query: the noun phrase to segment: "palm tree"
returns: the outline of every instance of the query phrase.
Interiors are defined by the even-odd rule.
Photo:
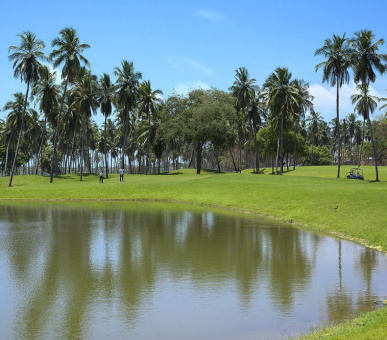
[[[300,96],[297,88],[291,80],[292,74],[288,69],[279,67],[267,78],[263,86],[268,100],[268,105],[271,112],[278,120],[280,124],[279,146],[277,149],[277,157],[276,162],[280,157],[280,174],[283,175],[283,155],[282,151],[283,147],[283,133],[285,120],[288,120],[288,115],[292,109],[299,108]]]
[[[351,65],[351,56],[352,50],[348,43],[348,39],[346,38],[344,33],[342,37],[334,34],[332,39],[329,38],[324,41],[324,45],[315,51],[315,55],[321,55],[328,59],[315,66],[316,73],[319,68],[323,67],[323,82],[328,82],[332,86],[336,86],[336,115],[337,121],[340,121],[339,112],[339,89],[344,84],[348,83],[350,78],[348,70]],[[338,137],[337,143],[338,147],[338,169],[337,178],[340,178],[340,137],[339,124],[336,125],[338,130],[336,133]]]
[[[149,80],[147,80],[142,83],[139,89],[140,103],[140,112],[144,112],[147,116],[148,122],[148,133],[147,144],[146,165],[145,174],[147,174],[149,165],[148,161],[149,157],[150,136],[151,130],[151,114],[154,114],[158,109],[159,103],[160,105],[162,101],[160,97],[164,92],[158,89],[152,91],[151,84]]]
[[[77,78],[76,83],[73,89],[74,99],[75,97],[75,104],[83,116],[82,133],[81,156],[81,162],[80,181],[82,181],[83,168],[84,152],[84,144],[85,134],[86,128],[92,112],[96,114],[99,103],[98,99],[100,95],[100,90],[96,76],[92,75],[90,71],[85,71],[87,70],[81,67],[80,73],[80,77]]]
[[[254,78],[250,78],[248,71],[245,67],[241,67],[235,71],[234,83],[229,89],[235,99],[235,106],[237,110],[238,122],[239,130],[238,128],[239,142],[239,170],[241,174],[242,162],[241,164],[243,129],[243,123],[246,118],[246,114],[251,101],[255,95],[255,90],[258,90],[258,88],[255,84],[256,80]],[[240,116],[240,111],[243,113]]]
[[[369,119],[369,112],[373,113],[377,107],[377,103],[379,100],[378,96],[369,95],[369,85],[364,86],[360,83],[356,88],[360,92],[351,96],[352,104],[356,106],[354,106],[354,111],[356,112],[364,118],[364,121]],[[364,139],[364,127],[363,129],[363,138],[362,143]],[[372,135],[371,131],[371,143],[373,142]],[[372,128],[372,125],[369,126]],[[376,163],[376,157],[375,160]],[[375,153],[374,156],[375,158]]]
[[[104,152],[105,160],[106,174],[106,178],[108,178],[108,171],[107,150],[106,133],[107,121],[108,117],[110,117],[112,113],[112,108],[115,88],[112,83],[109,75],[105,73],[100,77],[99,83],[101,88],[101,93],[98,99],[101,109],[101,111],[105,118],[104,129]]]
[[[39,78],[39,71],[41,67],[39,60],[46,60],[48,59],[44,54],[42,50],[45,48],[43,41],[36,38],[36,35],[28,31],[18,35],[21,39],[21,43],[20,46],[13,46],[9,47],[8,52],[10,53],[9,58],[10,61],[14,61],[13,65],[15,78],[19,78],[27,84],[27,88],[25,96],[22,118],[16,150],[10,176],[9,187],[11,186],[20,144],[23,129],[28,96],[30,85],[35,83]]]
[[[36,174],[38,173],[38,169],[39,161],[44,143],[46,135],[46,131],[47,119],[53,115],[53,111],[58,105],[58,99],[60,91],[60,86],[55,84],[56,76],[56,72],[51,72],[47,65],[41,68],[41,75],[40,79],[36,82],[32,90],[32,96],[36,96],[35,101],[39,103],[39,107],[40,111],[44,113],[44,122],[42,136],[37,158],[35,173]],[[43,176],[43,169],[42,174]]]
[[[256,135],[262,123],[262,117],[265,117],[266,114],[263,101],[263,97],[261,93],[259,87],[254,95],[249,104],[248,116],[249,120],[250,132],[252,137],[254,141],[255,155],[255,166],[254,173],[260,173],[258,148]]]
[[[349,145],[350,159],[352,165],[353,163],[352,150],[353,138],[355,133],[356,123],[356,116],[354,113],[350,113],[347,118],[346,120],[348,125],[348,132],[350,140],[349,141]]]
[[[354,73],[354,79],[357,84],[361,83],[363,99],[364,97],[363,109],[360,113],[369,124],[373,153],[375,165],[376,181],[379,181],[376,153],[373,137],[372,125],[369,113],[372,107],[372,103],[368,103],[370,97],[368,94],[370,82],[375,82],[376,77],[374,69],[377,69],[382,75],[386,71],[386,67],[384,63],[387,61],[387,54],[383,54],[377,53],[380,46],[384,44],[383,38],[373,43],[374,35],[371,30],[362,30],[355,33],[355,37],[350,42],[354,50],[352,58]]]
[[[319,136],[320,127],[323,123],[323,119],[320,113],[313,110],[311,110],[310,115],[306,120],[306,122],[308,122],[307,126],[311,134],[312,140],[312,147],[311,154],[310,165],[312,165],[313,155],[313,146],[318,143],[317,142],[318,134]]]
[[[296,161],[297,139],[297,131],[300,120],[305,119],[305,114],[308,109],[313,110],[313,102],[314,97],[309,93],[309,84],[301,79],[296,79],[292,82],[296,87],[298,91],[299,96],[298,111],[293,109],[294,127],[294,145],[293,166],[293,170],[297,169],[296,168]]]
[[[121,167],[124,168],[125,149],[126,147],[127,139],[129,128],[129,112],[133,111],[137,103],[138,93],[139,81],[142,77],[142,72],[136,72],[133,65],[133,62],[129,62],[126,60],[121,61],[121,68],[115,67],[114,71],[114,75],[117,76],[116,84],[117,98],[118,102],[123,106],[124,122],[124,127],[125,129],[123,142],[122,146],[122,150]]]
[[[25,98],[21,92],[18,92],[13,95],[14,100],[9,101],[4,105],[3,111],[11,110],[7,116],[5,124],[5,134],[8,140],[6,150],[5,168],[5,172],[7,175],[8,167],[8,158],[10,146],[14,139],[14,137],[18,130],[20,130],[21,125],[22,121],[23,113]],[[28,114],[29,109],[26,109]]]
[[[62,74],[62,79],[65,79],[64,89],[55,132],[54,139],[53,152],[51,164],[50,184],[53,182],[53,176],[54,164],[56,156],[57,142],[59,131],[60,121],[66,95],[67,87],[69,84],[73,84],[80,70],[80,62],[82,61],[85,65],[90,66],[88,60],[80,54],[86,49],[91,47],[88,44],[80,43],[76,30],[70,27],[71,28],[65,28],[60,31],[60,37],[55,38],[52,42],[52,47],[58,48],[51,52],[50,57],[53,61],[53,65],[55,68],[63,63]]]

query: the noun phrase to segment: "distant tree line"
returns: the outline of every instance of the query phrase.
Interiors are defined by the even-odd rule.
[[[323,82],[327,82],[337,90],[337,116],[330,122],[325,122],[320,113],[314,110],[308,83],[293,77],[287,68],[277,67],[260,87],[244,67],[238,68],[228,92],[213,88],[209,90],[195,89],[185,95],[173,93],[163,101],[161,90],[153,89],[149,80],[142,80],[142,73],[136,70],[132,62],[124,60],[113,70],[114,82],[108,73],[97,76],[90,71],[90,64],[82,53],[91,46],[81,42],[74,28],[64,28],[52,42],[52,51],[47,57],[44,53],[45,44],[29,31],[20,34],[20,45],[9,47],[9,60],[13,61],[14,75],[26,84],[26,93],[17,92],[1,109],[7,113],[5,120],[0,120],[0,167],[2,176],[10,176],[9,187],[15,174],[34,174],[49,175],[52,183],[55,175],[78,172],[81,180],[85,171],[92,173],[104,169],[106,176],[122,167],[129,173],[158,173],[186,167],[196,168],[198,175],[202,168],[239,172],[249,168],[254,174],[270,168],[272,173],[279,174],[296,166],[338,164],[338,178],[342,162],[361,165],[361,160],[372,158],[378,180],[377,163],[387,163],[387,118],[380,116],[372,122],[371,117],[379,103],[387,100],[370,95],[369,86],[376,78],[375,70],[384,75],[386,69],[387,55],[378,53],[379,47],[384,43],[383,39],[376,41],[371,31],[359,31],[351,39],[334,35],[332,39],[326,39],[323,46],[316,50],[316,55],[321,55],[326,59],[315,67],[323,70]],[[339,88],[349,82],[351,69],[358,91],[352,98],[354,111],[341,120],[339,112]],[[99,127],[91,117],[102,113],[105,122]],[[58,85],[56,70],[62,67],[61,81]],[[386,103],[378,109],[386,109]]]

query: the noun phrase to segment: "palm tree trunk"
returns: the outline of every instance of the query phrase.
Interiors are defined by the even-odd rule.
[[[86,112],[85,115],[82,130],[82,141],[81,145],[80,166],[80,181],[82,181],[83,168],[84,154],[84,144],[85,130],[87,122],[86,121]]]
[[[125,130],[124,139],[122,147],[121,165],[121,168],[124,169],[125,163],[125,159],[124,161],[125,155],[125,150],[127,141],[127,137],[129,128],[129,119],[128,114],[129,116],[129,111],[130,110],[126,109],[125,116]]]
[[[277,150],[276,159],[275,166],[276,170],[275,171],[275,175],[279,174],[278,173],[278,164],[280,144],[280,136],[278,136],[277,143]]]
[[[336,107],[337,119],[337,129],[338,147],[338,167],[337,178],[340,178],[340,161],[341,161],[340,157],[341,151],[340,133],[340,129],[339,110],[339,84],[338,80],[336,81],[337,89]]]
[[[56,163],[56,155],[57,141],[59,133],[60,120],[63,109],[66,92],[68,83],[68,76],[66,79],[63,95],[61,103],[60,111],[59,112],[57,124],[55,132],[53,150],[53,154],[51,162],[51,168],[50,179],[50,183],[54,182],[53,181],[54,164]]]
[[[37,156],[37,159],[35,171],[35,175],[39,174],[38,173],[38,171],[39,161],[43,146],[45,138],[46,132],[46,126],[47,116],[45,113],[45,118],[43,132],[41,141],[39,149]],[[43,172],[42,170],[42,174],[43,176]]]
[[[378,176],[377,158],[375,146],[374,144],[373,133],[371,119],[368,118],[369,125],[370,129],[371,142],[373,153],[375,167],[375,171],[376,177],[375,181],[379,181]]]
[[[149,155],[150,139],[150,111],[148,108],[148,134],[147,147],[146,164],[145,174],[147,175],[148,171],[149,163]]]
[[[283,147],[283,125],[284,115],[282,112],[281,117],[281,123],[280,140],[280,162],[281,160],[280,168],[280,175],[284,174],[283,173],[283,155],[282,151]]]
[[[27,90],[26,92],[24,105],[22,117],[22,121],[18,139],[17,147],[16,150],[12,167],[10,175],[9,187],[11,187],[13,178],[14,170],[15,172],[15,167],[17,159],[20,143],[23,130],[25,118],[25,114],[28,96],[29,90],[30,81],[28,79],[27,86]]]
[[[294,145],[293,162],[293,170],[297,169],[296,168],[296,157],[297,143],[297,139],[296,135],[297,125],[298,120],[296,120],[294,124]]]
[[[365,132],[365,120],[363,117],[363,125],[362,138],[359,154],[358,167],[360,167],[361,163],[361,157],[363,144],[364,140]]]
[[[234,167],[236,173],[238,173],[238,171],[234,158],[232,153],[231,148],[229,148],[230,156],[231,156]]]
[[[11,134],[9,140],[7,144],[6,154],[5,169],[5,174],[7,175],[8,162],[8,158],[9,148],[13,135],[14,131],[12,129]]]
[[[105,114],[105,118],[104,133],[104,151],[105,161],[106,175],[106,179],[108,179],[108,170],[109,170],[107,158],[107,151],[106,134],[106,127],[107,121],[107,117]]]

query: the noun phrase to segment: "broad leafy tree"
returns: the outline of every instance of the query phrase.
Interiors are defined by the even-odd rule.
[[[336,115],[337,121],[340,121],[339,108],[339,89],[345,84],[349,82],[350,77],[348,69],[351,67],[351,56],[352,50],[348,42],[348,38],[345,37],[344,33],[342,37],[334,34],[332,39],[329,38],[325,40],[323,46],[315,51],[315,55],[320,55],[327,59],[326,60],[316,65],[316,73],[321,67],[323,70],[323,82],[327,82],[332,86],[336,86]],[[338,138],[337,142],[338,150],[338,168],[337,177],[340,178],[340,155],[341,151],[340,148],[341,144],[340,139],[340,130],[336,132]],[[337,130],[341,126],[337,123]]]
[[[23,131],[27,101],[30,85],[33,85],[39,79],[41,64],[39,60],[43,61],[48,59],[43,52],[45,46],[42,40],[37,39],[35,34],[34,34],[29,31],[27,31],[17,36],[21,38],[20,46],[13,46],[9,47],[9,60],[14,61],[13,65],[14,71],[14,76],[27,84],[27,88],[25,96],[22,118],[16,150],[10,176],[9,186],[11,186],[20,144]]]

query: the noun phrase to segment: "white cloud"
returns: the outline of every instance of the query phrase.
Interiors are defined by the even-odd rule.
[[[211,76],[215,76],[215,72],[211,69],[203,65],[197,61],[193,60],[189,58],[183,58],[176,56],[171,56],[167,57],[167,60],[174,68],[179,69],[183,69],[187,67],[189,67],[202,72],[207,75]]]
[[[314,96],[313,102],[315,111],[320,112],[323,116],[325,120],[330,120],[336,116],[336,86],[331,87],[327,85],[314,84],[309,87],[310,94]],[[340,117],[345,117],[350,113],[354,112],[354,107],[350,97],[358,92],[356,89],[356,84],[352,82],[353,83],[348,84],[344,84],[339,90],[339,100],[340,98],[339,107]],[[370,87],[370,94],[375,96],[382,97],[373,87]]]
[[[172,91],[176,92],[177,94],[186,95],[191,91],[196,89],[200,89],[207,90],[211,88],[209,85],[201,81],[188,81],[179,84],[174,87]]]
[[[211,11],[204,9],[200,10],[195,11],[195,15],[207,20],[214,22],[222,21],[222,20],[226,19],[226,16],[220,13],[213,11]]]

